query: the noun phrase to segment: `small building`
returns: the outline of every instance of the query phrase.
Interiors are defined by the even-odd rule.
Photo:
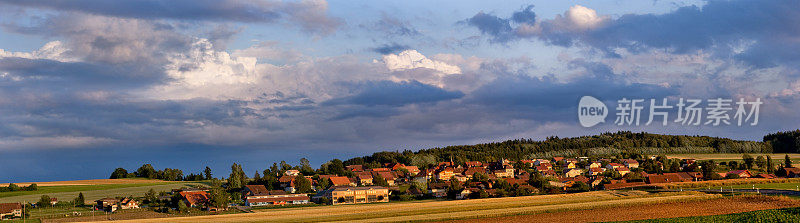
[[[96,204],[95,209],[100,210],[108,212],[113,212],[117,210],[118,206],[119,200],[118,200],[114,198],[105,198],[94,201]]]
[[[14,217],[22,217],[22,212],[23,206],[19,203],[0,203],[0,219]]]
[[[593,162],[589,164],[586,167],[586,169],[599,168],[601,168],[602,164],[598,162]]]
[[[603,170],[601,168],[597,167],[595,168],[590,168],[588,173],[592,176],[596,176],[599,175],[603,173]]]
[[[787,179],[788,178],[800,178],[800,168],[792,167],[784,167],[783,170],[785,171]]]
[[[245,205],[253,207],[259,206],[278,205],[286,205],[305,204],[309,203],[309,197],[305,194],[288,194],[282,191],[270,191],[256,195],[250,196],[245,197]]]
[[[389,191],[387,187],[373,186],[368,187],[334,187],[320,192],[316,197],[324,197],[331,201],[332,205],[345,204],[369,203],[382,202],[389,202]]]
[[[450,180],[450,179],[454,174],[454,169],[449,167],[448,167],[436,173],[436,178],[442,180]]]
[[[243,197],[258,195],[264,194],[268,194],[269,190],[263,185],[245,185],[245,186],[241,192],[242,192]]]
[[[628,168],[632,169],[633,168],[638,168],[639,166],[639,162],[633,159],[625,159],[624,161],[623,159],[623,164]]]
[[[373,183],[373,176],[369,173],[362,172],[357,174],[357,178],[359,182],[359,184],[364,185],[372,185]]]
[[[621,166],[623,167],[618,167],[615,169],[620,175],[624,176],[629,173],[631,172],[627,167]]]
[[[351,171],[352,172],[363,172],[364,170],[363,165],[350,165],[346,166],[347,170]]]
[[[353,186],[353,184],[350,180],[349,178],[340,176],[333,176],[335,177],[330,177],[329,179],[331,183],[331,185],[336,186]]]
[[[750,170],[734,170],[726,173],[726,177],[727,176],[734,174],[732,175],[738,175],[740,179],[741,178],[748,178],[752,177],[752,174],[748,171]]]
[[[137,201],[133,199],[129,198],[124,198],[121,202],[120,200],[119,207],[121,209],[134,209],[139,208],[139,205]]]
[[[192,207],[201,207],[206,206],[209,200],[209,196],[207,192],[205,191],[183,191],[179,193],[182,198],[182,200],[187,206]]]
[[[580,175],[584,172],[583,171],[582,169],[578,169],[574,168],[572,169],[568,169],[564,170],[564,175],[567,177],[575,177]]]

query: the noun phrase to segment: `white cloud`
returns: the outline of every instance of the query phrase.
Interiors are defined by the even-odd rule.
[[[396,54],[388,54],[383,56],[383,61],[387,69],[391,71],[400,71],[400,73],[392,76],[392,81],[405,81],[413,79],[424,83],[443,87],[442,79],[448,75],[461,74],[462,72],[460,67],[436,60],[432,60],[415,50],[406,50]],[[423,76],[417,75],[413,75],[413,78],[402,72],[403,71],[412,71],[419,68],[421,68],[433,71],[431,75]]]

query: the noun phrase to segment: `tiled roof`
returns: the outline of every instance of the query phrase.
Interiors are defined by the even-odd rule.
[[[18,209],[22,209],[22,207],[20,203],[0,203],[0,214],[10,213]]]

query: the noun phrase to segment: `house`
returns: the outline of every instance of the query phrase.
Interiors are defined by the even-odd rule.
[[[329,179],[331,183],[331,185],[336,186],[355,186],[354,183],[351,182],[349,178],[340,176],[333,176],[335,177],[330,177]]]
[[[397,179],[397,176],[392,172],[376,172],[372,173],[376,176],[380,176],[381,177],[387,182],[389,186],[394,186]]]
[[[387,172],[391,170],[388,168],[372,168],[374,169],[370,169],[369,171],[374,172]]]
[[[789,178],[799,178],[800,176],[800,168],[792,167],[784,167],[783,169],[786,173],[786,177]]]
[[[369,203],[382,202],[389,202],[389,191],[387,187],[373,186],[367,187],[336,187],[320,192],[316,197],[326,197],[333,205],[344,204]]]
[[[765,174],[761,173],[763,174],[759,174],[755,176],[754,177],[754,178],[758,178],[771,179],[777,178],[777,176],[773,174]]]
[[[578,169],[574,168],[572,169],[565,169],[564,171],[564,175],[567,177],[575,177],[580,175],[584,172],[583,171],[582,169]]]
[[[622,167],[618,167],[615,169],[620,175],[624,176],[629,173],[631,172],[627,167],[621,166]]]
[[[431,183],[427,185],[429,188],[428,193],[432,194],[433,196],[439,198],[448,196],[447,195],[447,190],[448,184],[446,183]]]
[[[484,167],[470,167],[465,171],[463,173],[464,175],[470,177],[471,177],[476,173],[486,173],[486,168]]]
[[[591,181],[589,185],[593,188],[596,188],[601,184],[604,177],[600,176],[597,177],[593,180]]]
[[[58,199],[56,197],[52,197],[51,196],[50,201],[51,206],[53,206],[57,204],[58,203]]]
[[[590,168],[588,173],[593,176],[599,175],[602,174],[603,170],[601,168],[597,167],[595,168]]]
[[[508,171],[508,169],[502,169],[500,170],[496,170],[491,173],[495,174],[493,175],[499,178],[513,178],[514,176],[513,169],[510,170],[512,171]]]
[[[408,172],[409,173],[413,176],[419,174],[421,172],[417,166],[405,166],[404,169],[406,169]]]
[[[697,181],[703,178],[703,177],[702,173],[698,172],[680,172],[678,173],[677,173],[683,180],[684,181],[690,182],[691,181]]]
[[[351,171],[352,172],[363,172],[364,170],[363,165],[350,165],[346,166],[347,170]]]
[[[453,179],[454,177],[457,181],[461,182],[465,182],[469,180],[471,178],[459,173],[456,174],[454,174]]]
[[[124,198],[119,204],[119,208],[122,209],[134,209],[139,208],[138,202],[136,200],[128,198]]]
[[[182,200],[187,206],[192,207],[200,207],[204,206],[208,203],[209,199],[209,194],[205,191],[183,191],[179,193],[182,198]]]
[[[245,186],[242,191],[242,193],[243,197],[250,196],[265,194],[269,194],[269,190],[263,185],[245,185]]]
[[[293,176],[283,175],[285,176],[281,176],[278,180],[280,184],[280,186],[285,188],[288,187],[294,187],[294,183],[295,177]]]
[[[454,174],[454,169],[449,167],[448,167],[436,173],[436,178],[442,180],[450,180],[450,179]]]
[[[301,173],[300,172],[299,170],[289,169],[291,170],[286,170],[284,173],[285,176],[297,176]]]
[[[117,210],[118,206],[118,200],[114,198],[104,198],[95,201],[96,205],[95,208],[98,210],[102,210],[108,212],[113,212]]]
[[[309,203],[309,197],[305,194],[288,194],[279,190],[274,191],[270,191],[253,196],[249,196],[245,197],[245,205],[253,207],[258,206],[276,205],[297,204],[305,204]]]
[[[599,168],[603,165],[602,164],[598,162],[593,162],[589,164],[586,167],[586,169]]]
[[[559,162],[558,161],[564,160],[564,157],[554,157],[551,159],[555,162]]]
[[[477,167],[482,166],[482,163],[479,161],[467,161],[466,163],[465,161],[465,166],[468,167]]]
[[[456,195],[456,199],[467,199],[471,193],[471,191],[470,190],[465,188],[460,192],[457,194]]]
[[[647,183],[652,184],[663,183],[682,182],[686,180],[678,174],[676,173],[665,173],[660,175],[658,174],[651,174],[646,177]]]
[[[534,165],[538,166],[539,165],[543,165],[541,164],[545,163],[549,164],[550,162],[550,160],[542,159],[535,159],[534,161]]]
[[[538,171],[544,176],[557,176],[557,174],[554,170],[550,169],[543,171]]]
[[[740,176],[738,177],[740,178],[748,178],[752,177],[752,174],[748,171],[750,170],[734,170],[726,173],[726,177],[727,176],[732,174]]]
[[[576,163],[574,162],[565,162],[563,166],[561,166],[565,169],[572,169],[576,168]]]
[[[608,164],[607,164],[605,168],[607,169],[616,170],[617,168],[624,167],[624,165],[617,163],[610,163]]]
[[[623,163],[627,168],[631,169],[634,168],[638,168],[639,166],[639,162],[633,159],[625,159],[624,161],[623,159]]]
[[[360,185],[372,185],[373,183],[373,177],[370,173],[360,172],[362,173],[358,173],[356,177]]]
[[[0,203],[0,219],[8,218],[13,217],[22,217],[22,213],[23,209],[22,205],[19,203]]]
[[[548,163],[543,163],[539,165],[538,164],[537,168],[539,167],[543,167],[547,169],[552,169],[552,164]]]

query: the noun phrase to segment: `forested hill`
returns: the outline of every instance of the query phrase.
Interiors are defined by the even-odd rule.
[[[529,139],[518,139],[501,142],[471,145],[450,146],[439,148],[424,149],[416,152],[409,151],[397,152],[377,152],[370,156],[353,158],[344,162],[345,165],[354,164],[375,164],[395,162],[408,163],[423,166],[435,162],[452,160],[458,163],[466,161],[493,161],[503,158],[515,160],[559,156],[573,157],[578,156],[594,156],[638,154],[712,153],[751,153],[796,152],[800,143],[800,129],[789,132],[780,132],[764,136],[764,142],[735,140],[724,138],[704,136],[666,135],[646,133],[635,133],[627,131],[612,133],[605,133],[598,135],[567,138],[551,137],[541,141]]]

